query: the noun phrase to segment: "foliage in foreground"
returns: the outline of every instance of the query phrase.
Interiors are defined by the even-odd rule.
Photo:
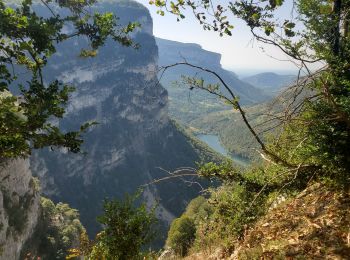
[[[73,152],[79,152],[82,143],[81,134],[92,124],[88,123],[83,125],[76,131],[64,132],[56,125],[52,123],[52,119],[61,119],[65,112],[65,107],[74,88],[57,80],[48,83],[44,70],[49,59],[56,51],[56,46],[74,37],[85,36],[88,41],[87,48],[81,50],[80,56],[85,58],[95,56],[99,47],[103,46],[109,38],[122,45],[131,46],[133,41],[127,35],[139,25],[132,22],[124,27],[119,25],[114,14],[110,12],[105,13],[91,12],[90,8],[97,2],[96,0],[82,1],[78,0],[68,1],[40,1],[46,11],[45,17],[39,15],[36,11],[37,5],[30,0],[25,0],[15,4],[0,0],[0,135],[0,157],[25,157],[29,155],[32,149],[42,148],[46,146],[53,146],[64,147]],[[67,28],[72,29],[68,34]]]
[[[169,233],[168,232],[167,246],[172,248],[176,254],[183,256],[192,251],[209,251],[213,248],[220,245],[224,247],[227,252],[233,250],[233,242],[243,236],[245,231],[249,225],[253,223],[266,212],[266,208],[270,200],[266,192],[259,193],[260,185],[258,179],[255,179],[256,172],[247,172],[243,178],[229,162],[225,164],[219,165],[212,163],[201,166],[200,175],[212,178],[217,177],[225,181],[220,187],[208,189],[208,197],[198,197],[191,201],[183,215],[172,223]],[[249,178],[254,179],[249,185],[246,185]]]
[[[176,16],[180,20],[185,18],[183,11],[187,9],[193,11],[196,17],[205,30],[213,30],[218,32],[220,36],[232,34],[234,19],[230,19],[228,13],[244,21],[258,41],[276,47],[299,65],[301,78],[290,88],[289,97],[282,102],[283,110],[273,114],[272,118],[276,119],[282,132],[282,137],[278,136],[270,142],[262,140],[257,129],[249,122],[237,96],[230,88],[223,78],[215,71],[185,62],[175,64],[199,69],[217,77],[218,84],[204,84],[203,80],[195,77],[188,77],[183,81],[192,89],[200,89],[219,97],[232,106],[241,116],[250,133],[258,144],[259,149],[266,161],[277,166],[278,170],[287,173],[282,177],[286,183],[296,179],[300,182],[308,182],[311,178],[320,179],[326,178],[341,185],[350,185],[350,156],[349,152],[350,140],[350,76],[349,69],[350,47],[350,19],[349,12],[350,0],[297,0],[293,1],[294,5],[290,19],[279,19],[275,13],[281,6],[285,5],[284,1],[268,1],[264,0],[254,1],[234,1],[227,4],[213,6],[207,1],[201,0],[187,1],[175,1],[170,4],[166,1],[150,1],[159,8],[159,13],[164,14],[166,10]],[[310,64],[318,64],[321,69],[314,71]],[[213,14],[214,21],[206,19]]]
[[[90,241],[86,234],[82,233],[80,247],[76,249],[71,249],[68,258],[69,259],[79,256],[83,256],[93,260],[102,259],[118,260],[139,259],[144,259],[145,255],[149,257],[150,253],[144,252],[145,246],[151,242],[155,236],[155,227],[156,221],[154,209],[148,211],[145,203],[135,207],[140,194],[131,196],[127,195],[123,200],[105,200],[103,207],[104,213],[96,220],[103,225],[103,230],[96,237],[94,241]]]
[[[223,99],[238,111],[250,133],[254,138],[264,161],[260,166],[243,173],[234,169],[229,165],[208,164],[199,170],[200,174],[210,178],[215,177],[224,181],[225,185],[211,192],[208,202],[212,201],[213,211],[209,218],[203,221],[203,238],[209,238],[211,234],[231,240],[228,245],[228,249],[243,236],[247,226],[251,226],[269,208],[269,204],[294,193],[298,193],[316,182],[326,184],[336,188],[339,194],[346,194],[350,184],[350,64],[350,27],[350,0],[294,0],[292,13],[296,11],[295,16],[291,15],[290,19],[280,19],[275,13],[286,1],[269,1],[265,0],[253,1],[234,1],[213,6],[210,1],[201,0],[177,1],[169,3],[165,1],[150,1],[157,6],[162,16],[167,11],[177,16],[178,20],[185,19],[184,10],[191,10],[204,29],[218,32],[220,36],[233,34],[232,15],[243,20],[250,29],[253,35],[258,41],[276,47],[299,66],[301,78],[288,90],[287,97],[279,104],[282,109],[271,116],[278,123],[272,127],[279,128],[278,134],[270,138],[262,139],[258,130],[249,120],[237,97],[223,79],[215,71],[185,62],[176,64],[197,68],[216,76],[219,82],[229,94],[222,91],[220,87],[214,87],[210,84],[204,84],[203,79],[189,78],[184,82],[191,88],[203,90]],[[276,252],[265,256],[281,258],[290,256]],[[310,64],[324,65],[317,71],[312,71]],[[301,257],[314,256],[306,250]],[[320,235],[312,231],[309,240]],[[325,253],[333,246],[325,244]],[[292,225],[284,227],[287,231],[294,229]],[[344,201],[337,206],[341,208],[348,202]],[[202,237],[197,234],[194,242]],[[256,257],[252,253],[247,259]],[[198,225],[195,230],[202,230]],[[336,232],[340,230],[338,225]],[[211,229],[207,233],[206,228]]]
[[[186,255],[195,238],[195,231],[196,231],[194,222],[191,218],[186,216],[187,215],[184,215],[179,218],[175,219],[172,223],[168,234],[167,243],[166,241],[167,246],[173,249],[175,253],[179,255],[184,256]]]

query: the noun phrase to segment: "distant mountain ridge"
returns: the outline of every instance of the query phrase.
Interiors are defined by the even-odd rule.
[[[232,90],[239,98],[241,104],[246,105],[260,103],[269,99],[269,96],[259,89],[246,82],[241,81],[236,74],[223,68],[220,63],[221,58],[221,54],[205,50],[199,44],[187,43],[183,43],[164,39],[156,38],[156,42],[159,50],[159,66],[164,66],[183,61],[212,70],[219,74],[226,83],[230,86]],[[184,86],[173,86],[173,82],[180,81],[182,75],[199,78],[203,78],[205,83],[217,83],[218,79],[212,75],[189,67],[181,65],[170,69],[165,72],[159,80],[169,93],[169,111],[171,116],[184,123],[188,123],[202,115],[221,110],[230,109],[230,107],[224,104],[214,96],[201,90],[195,90],[189,91],[188,87]],[[227,94],[226,90],[222,89],[223,93]]]
[[[199,44],[193,43],[186,43],[164,39],[156,37],[156,42],[159,49],[159,64],[160,66],[172,64],[172,63],[186,60],[190,63],[197,65],[208,65],[212,68],[221,68],[220,62],[221,60],[221,54],[209,51],[202,48]]]
[[[243,104],[250,104],[262,102],[269,98],[260,91],[260,90],[249,84],[238,79],[237,75],[231,71],[225,70],[221,65],[221,54],[205,50],[199,44],[189,43],[184,43],[158,38],[156,38],[159,54],[159,60],[158,62],[159,66],[163,66],[185,61],[195,65],[201,66],[212,70],[219,74],[223,79],[232,89],[239,98]],[[199,71],[186,67],[177,67],[166,73],[163,77],[162,82],[168,83],[171,79],[179,79],[179,76],[184,75],[193,75]],[[198,74],[198,77],[202,77],[209,82],[213,81],[217,82],[218,80],[214,77],[208,74],[202,73]]]
[[[242,81],[244,81],[260,89],[262,89],[268,91],[277,91],[283,88],[283,87],[287,87],[296,80],[296,76],[294,75],[283,75],[271,72],[264,72],[266,73],[261,73],[247,77],[243,78]]]

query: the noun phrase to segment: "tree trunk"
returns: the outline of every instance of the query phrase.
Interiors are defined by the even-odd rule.
[[[335,22],[335,27],[334,25],[333,33],[332,46],[333,54],[336,56],[338,56],[340,51],[340,36],[341,38],[340,31],[341,13],[342,0],[335,0],[333,3],[333,18]]]

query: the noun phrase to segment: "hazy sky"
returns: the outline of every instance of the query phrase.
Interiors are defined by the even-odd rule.
[[[149,9],[152,16],[154,24],[153,28],[155,36],[166,39],[191,43],[199,43],[204,49],[223,54],[221,62],[224,67],[230,69],[239,73],[246,70],[269,71],[297,70],[295,65],[287,61],[279,61],[274,58],[285,60],[286,56],[276,49],[268,46],[264,46],[260,43],[254,42],[248,27],[244,23],[237,19],[234,20],[233,25],[235,26],[232,37],[227,36],[221,37],[216,33],[203,30],[191,13],[187,15],[185,19],[180,22],[176,22],[176,17],[168,13],[163,17],[156,13],[156,7],[148,5],[149,0],[136,0],[143,4]],[[279,10],[280,17],[289,17],[291,12],[292,0],[285,0],[286,5]],[[265,52],[260,48],[265,47]],[[228,1],[216,1],[222,3]]]

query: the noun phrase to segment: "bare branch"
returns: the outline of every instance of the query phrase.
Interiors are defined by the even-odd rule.
[[[231,89],[221,77],[215,71],[199,66],[191,64],[187,62],[180,62],[165,66],[160,67],[161,77],[167,69],[178,66],[182,65],[187,66],[201,70],[213,75],[220,81],[231,97],[232,98],[227,98],[226,96],[206,88],[200,88],[210,93],[218,96],[226,100],[236,108],[239,112],[245,124],[248,128],[251,133],[259,144],[264,154],[271,158],[275,163],[281,164],[289,168],[295,168],[296,166],[291,164],[274,153],[268,150],[266,146],[257,133],[253,128],[249,122],[246,116],[245,112],[239,103],[236,96]]]

